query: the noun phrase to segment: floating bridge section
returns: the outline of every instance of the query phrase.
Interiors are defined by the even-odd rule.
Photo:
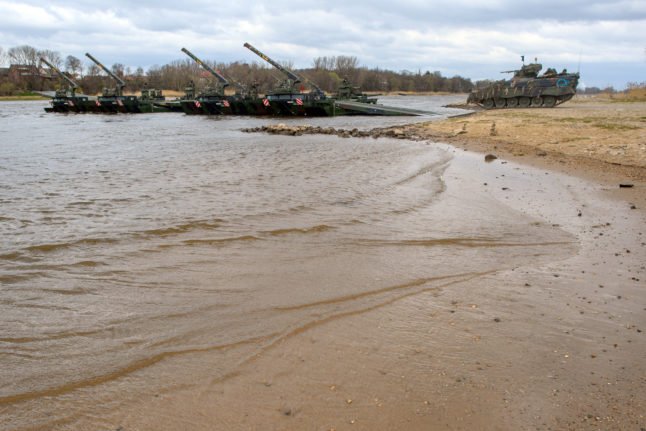
[[[436,115],[434,112],[405,108],[386,106],[377,104],[365,103],[348,100],[337,100],[334,107],[343,109],[350,115],[354,114],[358,115],[407,116],[413,116]]]

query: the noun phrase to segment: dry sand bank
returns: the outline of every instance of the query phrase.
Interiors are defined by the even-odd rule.
[[[406,132],[425,138],[446,141],[470,150],[491,152],[510,157],[528,157],[535,156],[549,158],[548,163],[553,169],[563,170],[565,164],[567,171],[576,166],[598,170],[600,175],[608,170],[642,180],[646,179],[645,173],[646,163],[646,102],[624,102],[603,98],[579,98],[553,109],[495,110],[478,112],[471,116],[454,118],[439,122],[431,122],[408,126]]]
[[[481,157],[453,149],[460,161],[446,170],[447,193],[460,193],[461,187],[476,187],[502,204],[571,233],[577,247],[570,258],[543,265],[527,265],[400,297],[357,314],[342,315],[308,325],[239,367],[237,374],[181,392],[160,395],[133,405],[113,422],[129,429],[178,429],[190,423],[194,429],[328,430],[646,430],[646,197],[644,191],[644,104],[604,104],[583,102],[548,110],[482,112],[471,117],[411,126],[394,133],[395,137],[446,140],[466,149],[497,153],[500,158],[486,165]],[[505,161],[507,157],[537,165],[573,172],[604,181],[589,181]],[[635,187],[620,189],[616,184],[629,178]],[[494,120],[497,134],[489,134]],[[152,414],[168,410],[168,415]]]

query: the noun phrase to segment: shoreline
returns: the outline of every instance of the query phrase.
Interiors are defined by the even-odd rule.
[[[297,136],[305,134],[324,134],[345,137],[381,137],[420,141],[444,142],[465,150],[496,156],[564,173],[577,175],[587,179],[615,182],[625,179],[642,183],[646,182],[646,102],[617,102],[594,99],[587,99],[582,101],[573,101],[553,109],[477,110],[445,119],[362,131],[305,126],[286,126],[281,124],[242,130],[246,132],[259,132]]]
[[[619,188],[615,183],[637,168],[633,180],[642,181],[642,168],[625,167],[599,172],[593,166],[614,166],[602,161],[581,167],[568,156],[516,156],[514,162],[499,150],[499,159],[486,164],[472,144],[468,151],[449,143],[456,160],[446,171],[447,193],[461,195],[463,189],[479,192],[506,206],[573,235],[577,249],[568,258],[510,268],[424,289],[360,312],[309,324],[243,362],[231,376],[135,403],[111,423],[126,429],[174,429],[191,422],[200,430],[217,423],[224,429],[420,430],[525,429],[620,430],[646,428],[646,373],[645,356],[646,252],[646,197],[636,181],[633,188]],[[157,411],[181,413],[155,417]]]

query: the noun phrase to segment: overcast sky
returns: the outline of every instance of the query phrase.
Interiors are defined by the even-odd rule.
[[[567,1],[535,0],[403,0],[259,1],[142,0],[137,2],[76,0],[20,1],[0,0],[0,45],[5,51],[11,47],[25,44],[83,58],[88,51],[105,64],[121,63],[134,67],[155,65],[186,58],[179,50],[185,46],[201,58],[220,62],[261,60],[241,45],[247,41],[278,61],[290,61],[297,67],[310,67],[314,57],[344,55],[358,57],[360,65],[400,71],[439,71],[445,76],[459,75],[473,79],[501,79],[500,71],[517,68],[522,54],[530,61],[536,57],[544,66],[581,72],[583,85],[604,87],[610,84],[621,90],[627,82],[646,82],[646,0],[624,1],[571,0]]]

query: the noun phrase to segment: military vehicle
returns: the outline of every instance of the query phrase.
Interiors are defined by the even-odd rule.
[[[338,88],[337,93],[332,97],[336,100],[350,100],[362,103],[376,104],[378,99],[373,96],[372,97],[362,92],[360,88],[351,84],[345,77],[340,84]]]
[[[104,88],[101,96],[97,97],[96,104],[97,108],[95,112],[110,113],[117,113],[138,112],[138,101],[136,96],[123,96],[123,89],[126,85],[124,81],[106,67],[94,57],[91,54],[87,53],[85,55],[96,64],[112,78],[115,80],[116,84],[114,88]]]
[[[126,85],[124,81],[106,67],[90,54],[86,52],[86,56],[89,58],[111,77],[116,83],[115,88],[104,88],[101,97],[100,95],[95,102],[96,108],[93,112],[114,113],[171,112],[173,109],[167,104],[161,90],[146,88],[142,89],[142,98],[132,95],[123,95],[123,89]]]
[[[258,85],[254,83],[248,88],[244,85],[234,80],[224,77],[221,72],[215,70],[201,60],[188,50],[182,47],[182,51],[190,57],[198,64],[217,79],[217,83],[196,96],[191,100],[187,99],[181,102],[185,112],[189,114],[211,114],[234,115],[258,115],[258,112],[264,110],[264,106],[261,99],[258,96]],[[225,95],[225,89],[232,84],[236,89],[234,95]],[[189,93],[187,88],[186,95]]]
[[[162,90],[154,88],[149,88],[147,83],[145,83],[141,91],[141,95],[138,99],[138,108],[137,112],[182,112],[181,105],[174,100],[167,100],[163,94]]]
[[[278,86],[267,93],[262,101],[264,109],[260,110],[256,115],[299,116],[334,116],[334,101],[326,96],[324,92],[312,82],[297,75],[270,58],[248,43],[243,45],[284,74],[288,77]],[[311,87],[311,91],[306,94],[295,88],[298,83],[306,83]]]
[[[544,74],[539,76],[542,65],[538,63],[523,65],[520,70],[506,71],[500,73],[514,73],[512,80],[502,80],[483,88],[474,90],[469,94],[467,102],[479,105],[486,109],[501,108],[527,108],[531,107],[538,108],[551,108],[569,100],[575,95],[579,77],[579,73],[568,73],[566,69],[559,73],[550,68]]]
[[[67,113],[71,112],[75,113],[87,111],[88,106],[92,106],[94,102],[90,100],[89,96],[83,95],[77,95],[76,91],[79,87],[77,83],[44,58],[42,57],[39,59],[48,66],[53,71],[66,81],[68,85],[67,87],[57,90],[51,102],[51,106],[45,108],[45,112],[50,112]]]
[[[226,78],[202,61],[186,48],[182,48],[181,50],[203,68],[216,78],[217,82],[209,86],[195,96],[194,100],[185,100],[181,101],[183,111],[188,114],[215,114],[232,113],[231,108],[231,103],[225,94],[225,90],[230,84]]]
[[[433,113],[418,110],[385,106],[376,104],[376,99],[370,98],[346,80],[342,82],[336,95],[328,98],[317,85],[303,77],[299,76],[268,57],[246,42],[244,46],[285,74],[287,78],[279,86],[268,92],[263,100],[266,110],[256,115],[301,116],[329,116],[352,115],[387,116],[403,116],[428,115]],[[294,87],[301,82],[309,85],[311,89],[309,93],[303,93]]]

